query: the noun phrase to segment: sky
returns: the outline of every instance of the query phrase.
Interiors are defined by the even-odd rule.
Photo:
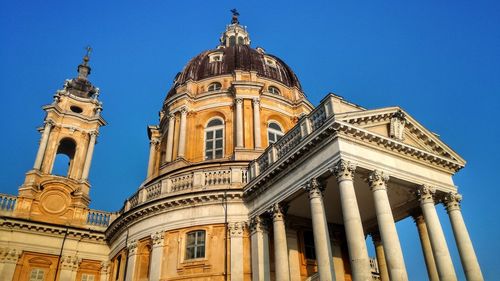
[[[236,8],[241,12],[240,22],[248,27],[253,47],[259,46],[287,62],[297,74],[310,101],[315,105],[329,92],[334,92],[352,102],[371,109],[397,105],[404,109],[467,160],[467,166],[453,178],[463,196],[463,213],[486,280],[498,279],[500,268],[497,261],[500,250],[499,198],[498,175],[500,129],[496,118],[500,101],[500,4],[496,1],[307,1],[299,3],[287,1],[89,1],[2,1],[0,12],[0,92],[3,106],[0,127],[0,193],[16,194],[26,172],[32,167],[40,138],[36,128],[42,125],[45,116],[41,106],[51,103],[54,92],[63,87],[64,79],[76,77],[76,68],[85,52],[85,46],[92,45],[90,81],[100,88],[107,127],[101,128],[90,173],[92,208],[115,211],[121,208],[125,199],[139,187],[146,175],[148,151],[147,125],[158,123],[158,112],[175,76],[191,58],[202,51],[216,47],[221,32],[230,20],[229,9]],[[411,280],[426,280],[426,274],[415,225],[409,218],[396,224]],[[438,211],[460,280],[465,280],[448,218],[442,206],[437,205]]]

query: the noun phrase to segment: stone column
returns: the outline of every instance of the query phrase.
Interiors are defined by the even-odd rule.
[[[285,223],[286,233],[286,238],[288,254],[288,262],[290,278],[290,281],[302,281],[301,274],[301,268],[299,254],[299,248],[298,235],[296,230],[291,228],[290,224]]]
[[[376,257],[380,275],[380,280],[383,281],[389,281],[389,274],[386,261],[385,256],[384,250],[381,238],[379,232],[372,232],[371,235],[373,241],[376,254]]]
[[[430,281],[439,281],[439,276],[437,270],[436,265],[432,251],[432,248],[429,237],[426,224],[424,218],[421,213],[417,215],[413,215],[414,220],[416,224],[419,235],[420,240],[426,266],[429,278]]]
[[[137,240],[133,240],[128,243],[127,247],[128,251],[128,259],[126,267],[126,279],[123,281],[132,281],[136,279],[135,276],[136,271],[137,253],[137,249],[138,245]]]
[[[18,260],[21,254],[21,251],[11,248],[1,248],[0,251],[0,281],[12,281],[15,271]]]
[[[270,211],[273,221],[274,245],[274,250],[275,272],[276,276],[275,280],[284,281],[290,281],[289,270],[288,254],[284,216],[285,210],[279,203],[275,203],[271,208]]]
[[[364,281],[372,279],[370,265],[363,228],[356,197],[353,180],[356,166],[354,164],[344,160],[340,160],[332,170],[338,181],[341,205],[346,236],[352,272],[353,281]]]
[[[185,154],[186,135],[186,131],[187,123],[186,125],[187,119],[187,114],[188,112],[186,106],[181,109],[180,115],[181,113],[180,120],[180,128],[179,137],[178,154],[178,158],[184,158]]]
[[[169,161],[169,162],[173,160],[173,147],[175,119],[175,115],[171,112],[168,116],[169,121],[168,126],[167,138],[166,147],[166,159],[164,160]]]
[[[108,261],[102,261],[101,263],[100,276],[99,281],[108,281],[109,279],[109,273],[110,265]]]
[[[64,256],[62,257],[61,257],[59,273],[59,281],[72,281],[76,280],[76,277],[79,265],[81,261],[81,259],[76,256]]]
[[[269,251],[268,228],[264,221],[260,216],[255,216],[257,217],[252,218],[250,225],[251,231],[251,251],[252,281],[270,281]]]
[[[395,281],[403,281],[408,280],[408,277],[401,248],[391,208],[387,193],[387,188],[386,184],[389,179],[383,172],[376,170],[370,174],[368,179],[369,185],[373,193],[374,202],[378,225],[389,273],[390,280]]]
[[[445,203],[446,207],[452,227],[455,239],[460,256],[461,261],[466,278],[469,281],[473,280],[475,281],[484,280],[471,240],[461,213],[460,202],[462,200],[462,196],[456,193],[449,193],[445,198]]]
[[[308,192],[310,203],[315,249],[320,280],[325,281],[330,281],[335,280],[335,277],[333,267],[333,262],[330,239],[323,200],[323,193],[324,187],[322,187],[316,179],[312,179],[306,184],[305,188]]]
[[[163,257],[163,253],[164,239],[163,232],[157,232],[151,235],[152,246],[150,262],[151,262],[150,266],[149,279],[151,281],[155,281],[160,280]]]
[[[36,157],[33,169],[37,170],[41,170],[41,167],[43,160],[49,137],[50,133],[51,130],[54,125],[53,121],[49,120],[47,120],[45,124],[44,128],[39,147]]]
[[[230,269],[231,281],[243,281],[244,277],[243,264],[243,234],[245,223],[243,222],[235,222],[229,224],[230,246]]]
[[[257,148],[261,148],[261,134],[260,115],[260,103],[259,99],[255,98],[254,100],[253,98],[253,113],[254,133],[254,147]]]
[[[148,163],[148,167],[147,176],[148,178],[152,176],[154,173],[155,166],[156,160],[156,153],[159,142],[160,141],[156,138],[151,138],[150,143],[149,159]]]
[[[243,131],[243,99],[241,98],[237,98],[235,99],[236,117],[236,147],[242,148],[244,145],[243,136],[244,138]]]
[[[97,135],[98,135],[97,131],[93,131],[89,133],[90,137],[87,150],[85,161],[81,178],[84,180],[88,179],[89,172],[93,155]]]
[[[434,198],[435,190],[425,185],[419,187],[418,194],[421,209],[426,223],[436,265],[440,281],[456,281],[457,279],[450,254],[446,242],[445,238],[434,204]]]

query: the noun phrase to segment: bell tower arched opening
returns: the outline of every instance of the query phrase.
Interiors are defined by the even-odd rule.
[[[63,138],[59,142],[52,169],[50,173],[54,175],[69,177],[71,171],[74,158],[76,151],[76,147],[77,147],[76,143],[73,139],[69,138]]]

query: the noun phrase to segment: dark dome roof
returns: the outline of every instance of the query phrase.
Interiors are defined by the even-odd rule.
[[[234,73],[233,70],[256,71],[259,76],[275,80],[290,87],[296,87],[302,90],[299,80],[291,68],[280,59],[272,55],[262,53],[254,49],[247,45],[234,45],[206,51],[191,59],[182,72],[178,73],[175,80],[172,88],[169,92],[167,98],[175,93],[175,88],[189,80],[196,81],[215,76]],[[210,62],[210,53],[223,53],[222,61]],[[269,57],[275,60],[276,66],[271,66],[265,62],[265,56]]]

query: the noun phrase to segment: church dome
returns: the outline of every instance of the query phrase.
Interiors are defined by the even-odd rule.
[[[288,65],[279,58],[266,53],[260,48],[255,49],[245,44],[235,44],[228,46],[220,46],[216,49],[203,52],[189,61],[182,71],[175,76],[174,84],[168,96],[175,94],[175,88],[190,80],[197,81],[208,78],[221,75],[232,74],[235,70],[252,71],[256,72],[259,77],[271,79],[276,81],[289,87],[296,87],[302,91],[300,83],[296,75]]]

